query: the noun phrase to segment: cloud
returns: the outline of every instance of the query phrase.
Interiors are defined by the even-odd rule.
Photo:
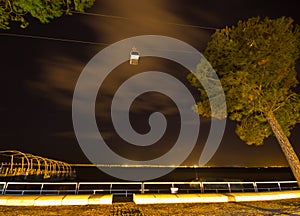
[[[171,6],[177,3],[161,1],[143,1],[137,2],[120,0],[122,1],[106,1],[95,5],[93,9],[101,14],[111,14],[122,18],[101,17],[88,15],[81,17],[81,22],[90,27],[95,35],[92,36],[98,38],[98,42],[112,43],[133,36],[145,34],[159,34],[174,37],[185,41],[197,46],[203,46],[207,41],[211,33],[211,31],[173,25],[169,23],[188,24],[184,17],[175,11],[176,6]],[[40,59],[39,62],[43,71],[38,80],[31,80],[26,83],[35,93],[47,98],[64,108],[70,109],[74,89],[78,78],[84,67],[87,63],[85,59],[81,61],[71,55],[63,54],[56,52],[55,55],[51,56],[46,59]],[[104,97],[102,102],[108,102],[112,96],[111,88],[120,84],[120,82],[127,78],[129,73],[122,73],[109,80],[109,84],[101,86],[101,92]],[[195,8],[190,12],[192,17],[197,17],[198,20],[203,20],[203,23],[216,23],[220,20],[215,14],[200,8]],[[152,100],[147,100],[150,109]],[[174,112],[174,109],[166,108],[170,112]],[[80,51],[76,54],[80,56]],[[145,81],[142,85],[148,81]]]
[[[211,10],[211,11],[197,7],[193,8],[189,6],[188,11],[189,14],[185,14],[183,10],[178,13],[178,6],[176,2],[160,1],[141,1],[137,2],[121,0],[119,1],[107,1],[102,4],[96,4],[93,9],[98,13],[116,16],[115,18],[111,17],[95,16],[87,16],[84,21],[91,28],[99,35],[99,40],[106,43],[113,43],[126,38],[139,35],[154,35],[152,34],[169,36],[188,42],[192,45],[202,49],[206,44],[213,30],[202,29],[198,27],[195,27],[195,25],[214,27],[215,24],[220,22],[221,18]]]
[[[48,99],[50,100],[64,109],[69,109],[71,105],[73,91],[79,74],[82,67],[82,64],[70,58],[63,56],[58,57],[50,57],[47,59],[40,59],[38,63],[42,65],[43,70],[40,74],[38,80],[27,80],[26,85],[31,89],[32,93]]]

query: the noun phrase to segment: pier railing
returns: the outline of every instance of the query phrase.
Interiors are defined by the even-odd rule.
[[[240,192],[252,192],[271,191],[294,190],[300,189],[298,186],[296,181],[262,181],[258,182],[0,182],[0,192],[2,195],[9,194],[21,195],[38,194],[56,195],[69,194],[101,194],[130,195],[136,193],[217,193]]]

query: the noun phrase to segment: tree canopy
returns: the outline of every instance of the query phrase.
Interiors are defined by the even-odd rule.
[[[94,4],[95,0],[0,0],[0,29],[10,29],[10,22],[19,22],[21,28],[25,28],[30,24],[27,20],[28,16],[30,15],[35,18],[36,18],[42,23],[48,23],[55,18],[61,17],[64,14],[71,15],[73,11],[83,12],[85,9],[89,8]]]
[[[300,118],[300,96],[294,90],[298,83],[295,65],[300,53],[300,29],[298,25],[295,25],[292,18],[283,17],[275,19],[255,17],[244,21],[239,21],[237,26],[228,27],[216,31],[209,42],[204,54],[218,75],[225,93],[227,106],[228,117],[233,120],[239,122],[236,132],[240,138],[248,144],[252,144],[261,145],[265,139],[274,133],[268,121],[268,115],[271,111],[274,115],[286,136],[289,136],[291,130]],[[200,115],[207,116],[211,116],[209,102],[204,90],[199,82],[192,73],[187,76],[191,84],[199,89],[202,97],[196,106],[196,110]],[[203,79],[203,75],[200,70],[196,69],[196,74]]]

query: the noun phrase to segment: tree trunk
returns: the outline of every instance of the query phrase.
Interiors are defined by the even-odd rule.
[[[287,161],[292,171],[294,176],[297,181],[299,188],[300,186],[300,163],[298,158],[291,144],[288,139],[277,120],[272,111],[271,110],[268,114],[267,118],[270,125],[278,141]]]

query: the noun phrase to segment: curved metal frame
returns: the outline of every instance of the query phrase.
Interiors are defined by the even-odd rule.
[[[43,176],[44,179],[51,178],[66,178],[74,176],[75,172],[71,167],[71,165],[65,162],[55,160],[35,155],[14,150],[6,150],[4,151],[0,151],[0,160],[1,164],[0,171],[0,177],[25,176],[23,177],[30,176]],[[7,158],[6,162],[2,159],[5,157]]]

